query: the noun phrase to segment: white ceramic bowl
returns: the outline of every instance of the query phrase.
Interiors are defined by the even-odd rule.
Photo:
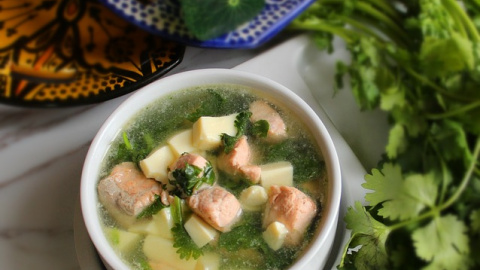
[[[326,163],[326,167],[329,180],[326,203],[323,209],[323,218],[315,237],[309,247],[301,257],[290,269],[322,269],[326,262],[330,250],[333,243],[337,225],[341,193],[341,178],[339,161],[332,141],[324,125],[312,109],[300,98],[289,89],[267,78],[250,73],[226,69],[205,69],[180,73],[166,77],[152,83],[140,89],[119,106],[105,122],[95,137],[88,152],[83,169],[81,183],[81,204],[83,217],[90,237],[108,268],[119,270],[129,269],[117,256],[103,233],[98,212],[98,200],[96,187],[101,166],[101,162],[108,149],[110,143],[125,124],[130,119],[141,109],[148,105],[153,101],[178,90],[204,85],[219,84],[236,84],[251,87],[271,96],[298,116],[310,130],[319,145]]]

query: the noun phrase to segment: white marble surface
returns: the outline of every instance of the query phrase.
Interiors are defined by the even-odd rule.
[[[90,143],[96,132],[106,118],[128,95],[101,104],[61,109],[28,109],[0,105],[0,269],[81,269],[77,259],[74,235],[74,216],[77,206],[82,164]],[[342,202],[344,208],[355,199],[360,199],[359,184],[363,178],[363,166],[370,167],[378,157],[381,148],[377,147],[379,141],[384,140],[383,127],[378,125],[383,119],[381,114],[360,114],[347,91],[334,98],[330,88],[312,95],[306,92],[327,84],[332,72],[332,61],[326,67],[324,62],[317,59],[317,51],[313,50],[308,37],[302,37],[282,50],[283,42],[278,47],[264,52],[269,47],[253,50],[219,50],[187,48],[183,62],[167,75],[194,69],[213,67],[220,68],[237,68],[270,77],[289,87],[304,88],[303,97],[311,104],[320,104],[326,111],[325,118],[336,137],[335,141],[344,164],[342,171],[351,183],[346,195],[347,201]],[[254,60],[263,57],[260,62]],[[330,256],[335,260],[336,254]],[[299,50],[291,50],[292,46]]]

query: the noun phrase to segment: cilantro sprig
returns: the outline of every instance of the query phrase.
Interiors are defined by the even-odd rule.
[[[215,178],[215,173],[212,166],[208,161],[204,168],[200,168],[194,165],[186,164],[184,168],[177,169],[172,172],[173,179],[168,181],[174,186],[177,187],[173,192],[174,194],[182,197],[189,196],[203,184],[213,185]]]
[[[252,113],[248,111],[244,111],[237,114],[234,124],[234,125],[237,130],[235,135],[233,136],[223,133],[221,134],[221,138],[224,146],[224,150],[227,154],[231,152],[233,149],[237,141],[246,133],[247,127],[249,123],[249,119]]]
[[[232,136],[225,133],[221,133],[221,137],[224,147],[224,152],[228,154],[232,151],[234,147],[237,142],[242,136],[246,134],[250,134],[257,137],[262,138],[266,137],[268,133],[270,127],[268,121],[264,120],[259,120],[253,123],[250,122],[250,118],[252,114],[250,111],[241,111],[236,117],[234,124],[236,128],[236,134]]]
[[[161,198],[160,196],[155,194],[154,197],[155,198],[152,204],[148,206],[142,211],[138,214],[136,218],[138,219],[147,218],[152,216],[157,213],[164,208],[167,207],[166,205],[162,203]]]
[[[384,157],[365,179],[364,188],[368,190],[365,199],[367,204],[363,206],[358,202],[349,208],[345,217],[351,236],[343,254],[339,269],[479,269],[480,261],[474,253],[480,246],[479,223],[480,195],[480,91],[480,1],[430,0],[411,1],[407,0],[390,1],[374,0],[318,0],[289,26],[293,30],[312,31],[320,48],[333,51],[332,41],[335,36],[343,39],[351,56],[351,63],[338,62],[335,88],[336,92],[343,87],[344,77],[348,76],[353,95],[362,110],[380,109],[388,113],[391,124]]]
[[[203,251],[193,241],[184,227],[184,222],[182,201],[179,197],[175,196],[171,205],[171,211],[174,224],[171,230],[173,237],[174,242],[173,247],[177,248],[177,252],[181,259],[189,260],[190,258],[197,259],[203,255]]]

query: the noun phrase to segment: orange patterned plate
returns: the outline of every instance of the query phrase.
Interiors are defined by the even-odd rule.
[[[2,0],[0,4],[0,103],[31,107],[60,107],[96,103],[117,97],[135,90],[165,74],[181,62],[185,51],[184,45],[169,41],[141,30],[116,15],[102,4],[94,0]]]

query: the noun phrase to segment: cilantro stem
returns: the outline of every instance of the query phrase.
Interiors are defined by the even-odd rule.
[[[127,132],[123,132],[122,135],[125,146],[128,150],[132,150],[133,147],[132,146],[130,142],[126,133]]]
[[[480,107],[480,100],[476,101],[458,108],[453,110],[448,111],[443,113],[435,114],[426,114],[426,118],[432,120],[438,120],[446,118],[451,117],[465,113],[469,111],[477,108]]]
[[[362,31],[371,36],[375,37],[376,39],[381,40],[380,36],[372,30],[373,29],[361,23],[356,19],[344,16],[339,16],[339,20],[340,19],[344,21],[349,25]]]
[[[390,6],[391,1],[386,1],[380,0],[382,1],[374,0],[364,0],[367,2],[381,9],[381,11],[390,16],[394,18],[397,22],[401,21],[401,19],[398,15],[397,11],[395,9],[391,4]]]
[[[405,71],[409,74],[415,79],[429,87],[430,87],[437,92],[442,95],[455,100],[466,101],[471,101],[471,98],[451,93],[447,91],[430,80],[424,76],[418,73],[410,67],[403,65],[402,66]]]
[[[354,6],[357,8],[361,11],[362,11],[368,14],[374,18],[382,22],[393,30],[396,34],[402,38],[402,40],[408,41],[409,39],[408,35],[407,35],[403,29],[399,27],[397,23],[396,23],[390,18],[380,11],[379,11],[371,6],[363,2],[356,2],[358,3]]]
[[[455,24],[458,28],[458,30],[462,36],[468,39],[468,35],[464,25],[463,22],[463,20],[459,14],[455,12],[450,12],[450,9],[448,9],[448,12],[452,13],[450,14],[452,18],[455,22]]]
[[[343,39],[347,43],[353,42],[352,38],[356,33],[350,30],[346,29],[342,27],[337,27],[324,23],[320,20],[311,21],[311,20],[300,22],[296,20],[289,25],[289,29],[296,30],[294,29],[305,30],[309,30],[322,31],[337,35]]]
[[[180,198],[176,196],[175,195],[172,203],[171,206],[171,212],[173,220],[175,224],[183,224],[182,209],[182,203]]]
[[[353,8],[358,10],[360,14],[364,14],[359,18],[352,19],[345,16],[338,16],[339,21],[342,21],[363,31],[381,40],[377,34],[370,30],[366,31],[367,27],[361,25],[360,21],[368,19],[372,21],[372,25],[377,25],[384,26],[381,32],[396,42],[403,45],[407,44],[410,40],[407,33],[399,26],[402,20],[398,13],[390,4],[383,1],[371,0],[366,0],[364,1],[356,1]],[[351,43],[353,37],[357,36],[358,33],[351,31],[344,32],[345,29],[339,29],[342,27],[337,27],[324,23],[314,28],[305,21],[300,23],[296,20],[290,25],[294,28],[292,29],[325,31],[339,36],[344,39],[347,43]],[[345,0],[319,0],[310,7],[309,11],[313,13],[319,12],[322,8],[322,6],[335,5],[341,6],[345,4]]]
[[[480,149],[480,135],[477,139],[476,143],[472,157],[472,160],[469,167],[466,172],[459,187],[451,197],[444,204],[440,206],[440,211],[446,209],[456,202],[464,191],[467,186],[469,183],[472,175],[475,169],[477,161],[479,157]]]
[[[442,0],[443,4],[446,6],[446,10],[452,13],[455,12],[456,15],[453,15],[454,19],[458,14],[459,17],[463,22],[470,34],[474,42],[479,42],[480,40],[480,35],[471,19],[470,18],[466,13],[464,9],[454,0]]]
[[[364,12],[372,15],[376,15],[381,14],[383,18],[386,14],[393,18],[394,24],[401,22],[401,18],[398,13],[393,6],[389,4],[391,2],[380,0],[382,1],[374,0],[364,0],[362,1],[360,0],[355,2],[354,7]],[[346,4],[344,0],[319,0],[316,2],[321,4],[319,5],[337,4],[342,5]],[[378,11],[375,7],[379,9]],[[319,8],[318,6],[315,8]]]
[[[477,161],[479,157],[480,151],[480,135],[477,139],[476,143],[472,157],[472,160],[458,188],[452,196],[446,201],[444,203],[433,208],[431,210],[420,215],[415,218],[401,222],[388,226],[389,229],[393,231],[407,226],[418,222],[424,219],[432,217],[440,214],[440,212],[448,208],[454,204],[458,200],[465,190],[469,183],[476,168]]]

